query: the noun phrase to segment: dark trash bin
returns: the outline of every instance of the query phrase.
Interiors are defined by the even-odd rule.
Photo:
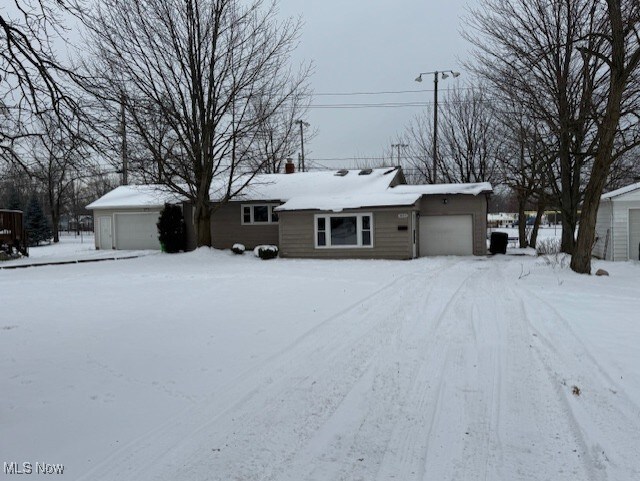
[[[506,254],[507,247],[508,243],[508,234],[503,232],[492,232],[490,239],[490,247],[489,249],[492,254]]]

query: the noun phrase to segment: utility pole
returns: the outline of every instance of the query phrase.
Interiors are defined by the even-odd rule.
[[[125,111],[125,96],[122,92],[120,100],[120,110],[121,144],[122,175],[122,185],[128,185],[128,174],[127,143],[126,134]]]
[[[397,144],[393,144],[391,145],[392,149],[395,148],[397,148],[397,152],[398,164],[396,165],[400,166],[401,164],[401,160],[400,149],[408,147],[408,144],[399,143]]]
[[[305,163],[304,150],[304,127],[308,127],[310,124],[300,119],[296,121],[300,126],[301,149],[300,163],[301,165],[299,169],[303,172],[306,171]]]
[[[438,120],[438,71],[434,71],[434,121],[433,144],[433,183],[436,184],[437,182],[437,148],[438,126],[437,122]]]
[[[438,118],[438,83],[440,74],[444,80],[451,75],[455,78],[459,76],[461,73],[451,70],[442,71],[424,72],[419,74],[415,81],[418,82],[422,82],[422,75],[427,75],[434,74],[434,114],[433,137],[433,150],[432,154],[433,160],[433,184],[437,183],[437,150],[438,124],[437,126]]]

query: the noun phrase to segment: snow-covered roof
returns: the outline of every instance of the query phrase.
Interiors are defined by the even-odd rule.
[[[489,193],[494,190],[489,182],[482,182],[480,183],[466,183],[444,184],[407,185],[399,185],[393,188],[393,190],[399,193],[417,193],[423,195],[452,195],[457,194],[478,195],[484,193]]]
[[[617,197],[634,191],[640,189],[640,182],[638,182],[618,189],[607,193],[602,195],[600,199],[607,199]]]
[[[88,205],[87,209],[131,208],[149,208],[162,207],[166,203],[176,203],[180,202],[184,199],[164,186],[158,185],[125,185],[116,188],[95,201]]]
[[[286,174],[259,174],[251,178],[240,176],[234,182],[231,190],[237,190],[249,180],[249,184],[232,200],[241,201],[286,201],[294,197],[312,194],[316,196],[335,196],[347,193],[380,193],[386,190],[400,171],[396,168],[310,172]],[[182,202],[184,198],[161,185],[128,185],[117,188],[87,206],[88,209],[152,207],[161,207],[166,203]],[[213,180],[210,190],[210,200],[215,201],[223,198],[227,190],[228,177],[220,176]]]
[[[308,209],[337,211],[348,208],[413,205],[422,195],[455,194],[477,195],[493,191],[490,183],[418,185],[401,185],[389,187],[400,171],[396,168],[310,172],[287,174],[259,174],[250,179],[249,184],[232,200],[239,201],[279,201],[286,202],[277,210],[303,210]],[[133,208],[148,208],[161,207],[166,203],[176,203],[185,200],[182,196],[171,191],[166,186],[156,185],[130,185],[117,188],[87,206],[88,209]],[[214,201],[223,198],[227,188],[227,179],[220,177],[213,181],[210,191],[210,199]],[[241,175],[234,183],[235,190],[247,182],[248,178]]]
[[[385,191],[390,185],[399,171],[397,168],[384,168],[380,169],[303,172],[288,174],[257,174],[244,189],[233,200],[248,201],[275,200],[286,201],[295,197],[311,195],[316,196],[337,196],[349,193],[379,193]],[[218,181],[214,180],[209,197],[213,200],[222,198],[226,188],[226,178]],[[240,186],[248,180],[244,177],[240,177],[234,184]]]
[[[352,209],[365,207],[386,206],[406,206],[413,205],[421,196],[421,194],[409,193],[407,194],[395,193],[387,191],[375,194],[358,194],[339,196],[304,196],[294,197],[275,209],[276,211],[311,210],[318,210],[339,212],[345,209]]]

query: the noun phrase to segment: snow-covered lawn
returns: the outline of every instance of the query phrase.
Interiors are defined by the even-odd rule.
[[[60,239],[59,243],[43,244],[29,248],[29,256],[18,259],[0,263],[0,267],[16,265],[22,265],[41,264],[53,262],[61,262],[97,259],[148,255],[157,253],[157,251],[127,251],[105,250],[96,250],[93,233],[83,233],[80,235],[65,232],[60,234]]]
[[[419,259],[414,261],[363,261],[261,260],[220,251],[199,250],[190,254],[149,256],[132,260],[0,271],[0,451],[4,462],[56,463],[65,465],[64,479],[101,480],[471,480],[640,480],[640,263],[595,263],[611,272],[611,277],[577,276],[560,261],[521,257]]]

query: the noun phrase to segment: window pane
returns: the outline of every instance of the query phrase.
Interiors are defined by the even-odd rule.
[[[371,220],[370,216],[363,216],[362,219],[362,226],[363,230],[370,230],[370,226],[371,224],[370,220]]]
[[[326,229],[325,217],[320,217],[318,218],[317,219],[317,230],[320,231],[325,231]]]
[[[267,206],[253,206],[254,212],[254,220],[253,218],[254,223],[262,222],[265,223],[269,222],[269,207]]]
[[[369,231],[363,231],[362,234],[362,244],[367,246],[371,245],[371,232]]]
[[[331,229],[331,245],[357,245],[357,217],[331,217],[330,221]]]
[[[317,237],[317,242],[318,246],[326,246],[326,233],[324,232],[318,232]]]
[[[271,206],[271,222],[275,222],[274,223],[278,222],[279,218],[278,213],[272,210],[276,207]]]
[[[246,223],[250,223],[251,221],[251,208],[249,207],[244,207],[243,210],[243,222]]]

